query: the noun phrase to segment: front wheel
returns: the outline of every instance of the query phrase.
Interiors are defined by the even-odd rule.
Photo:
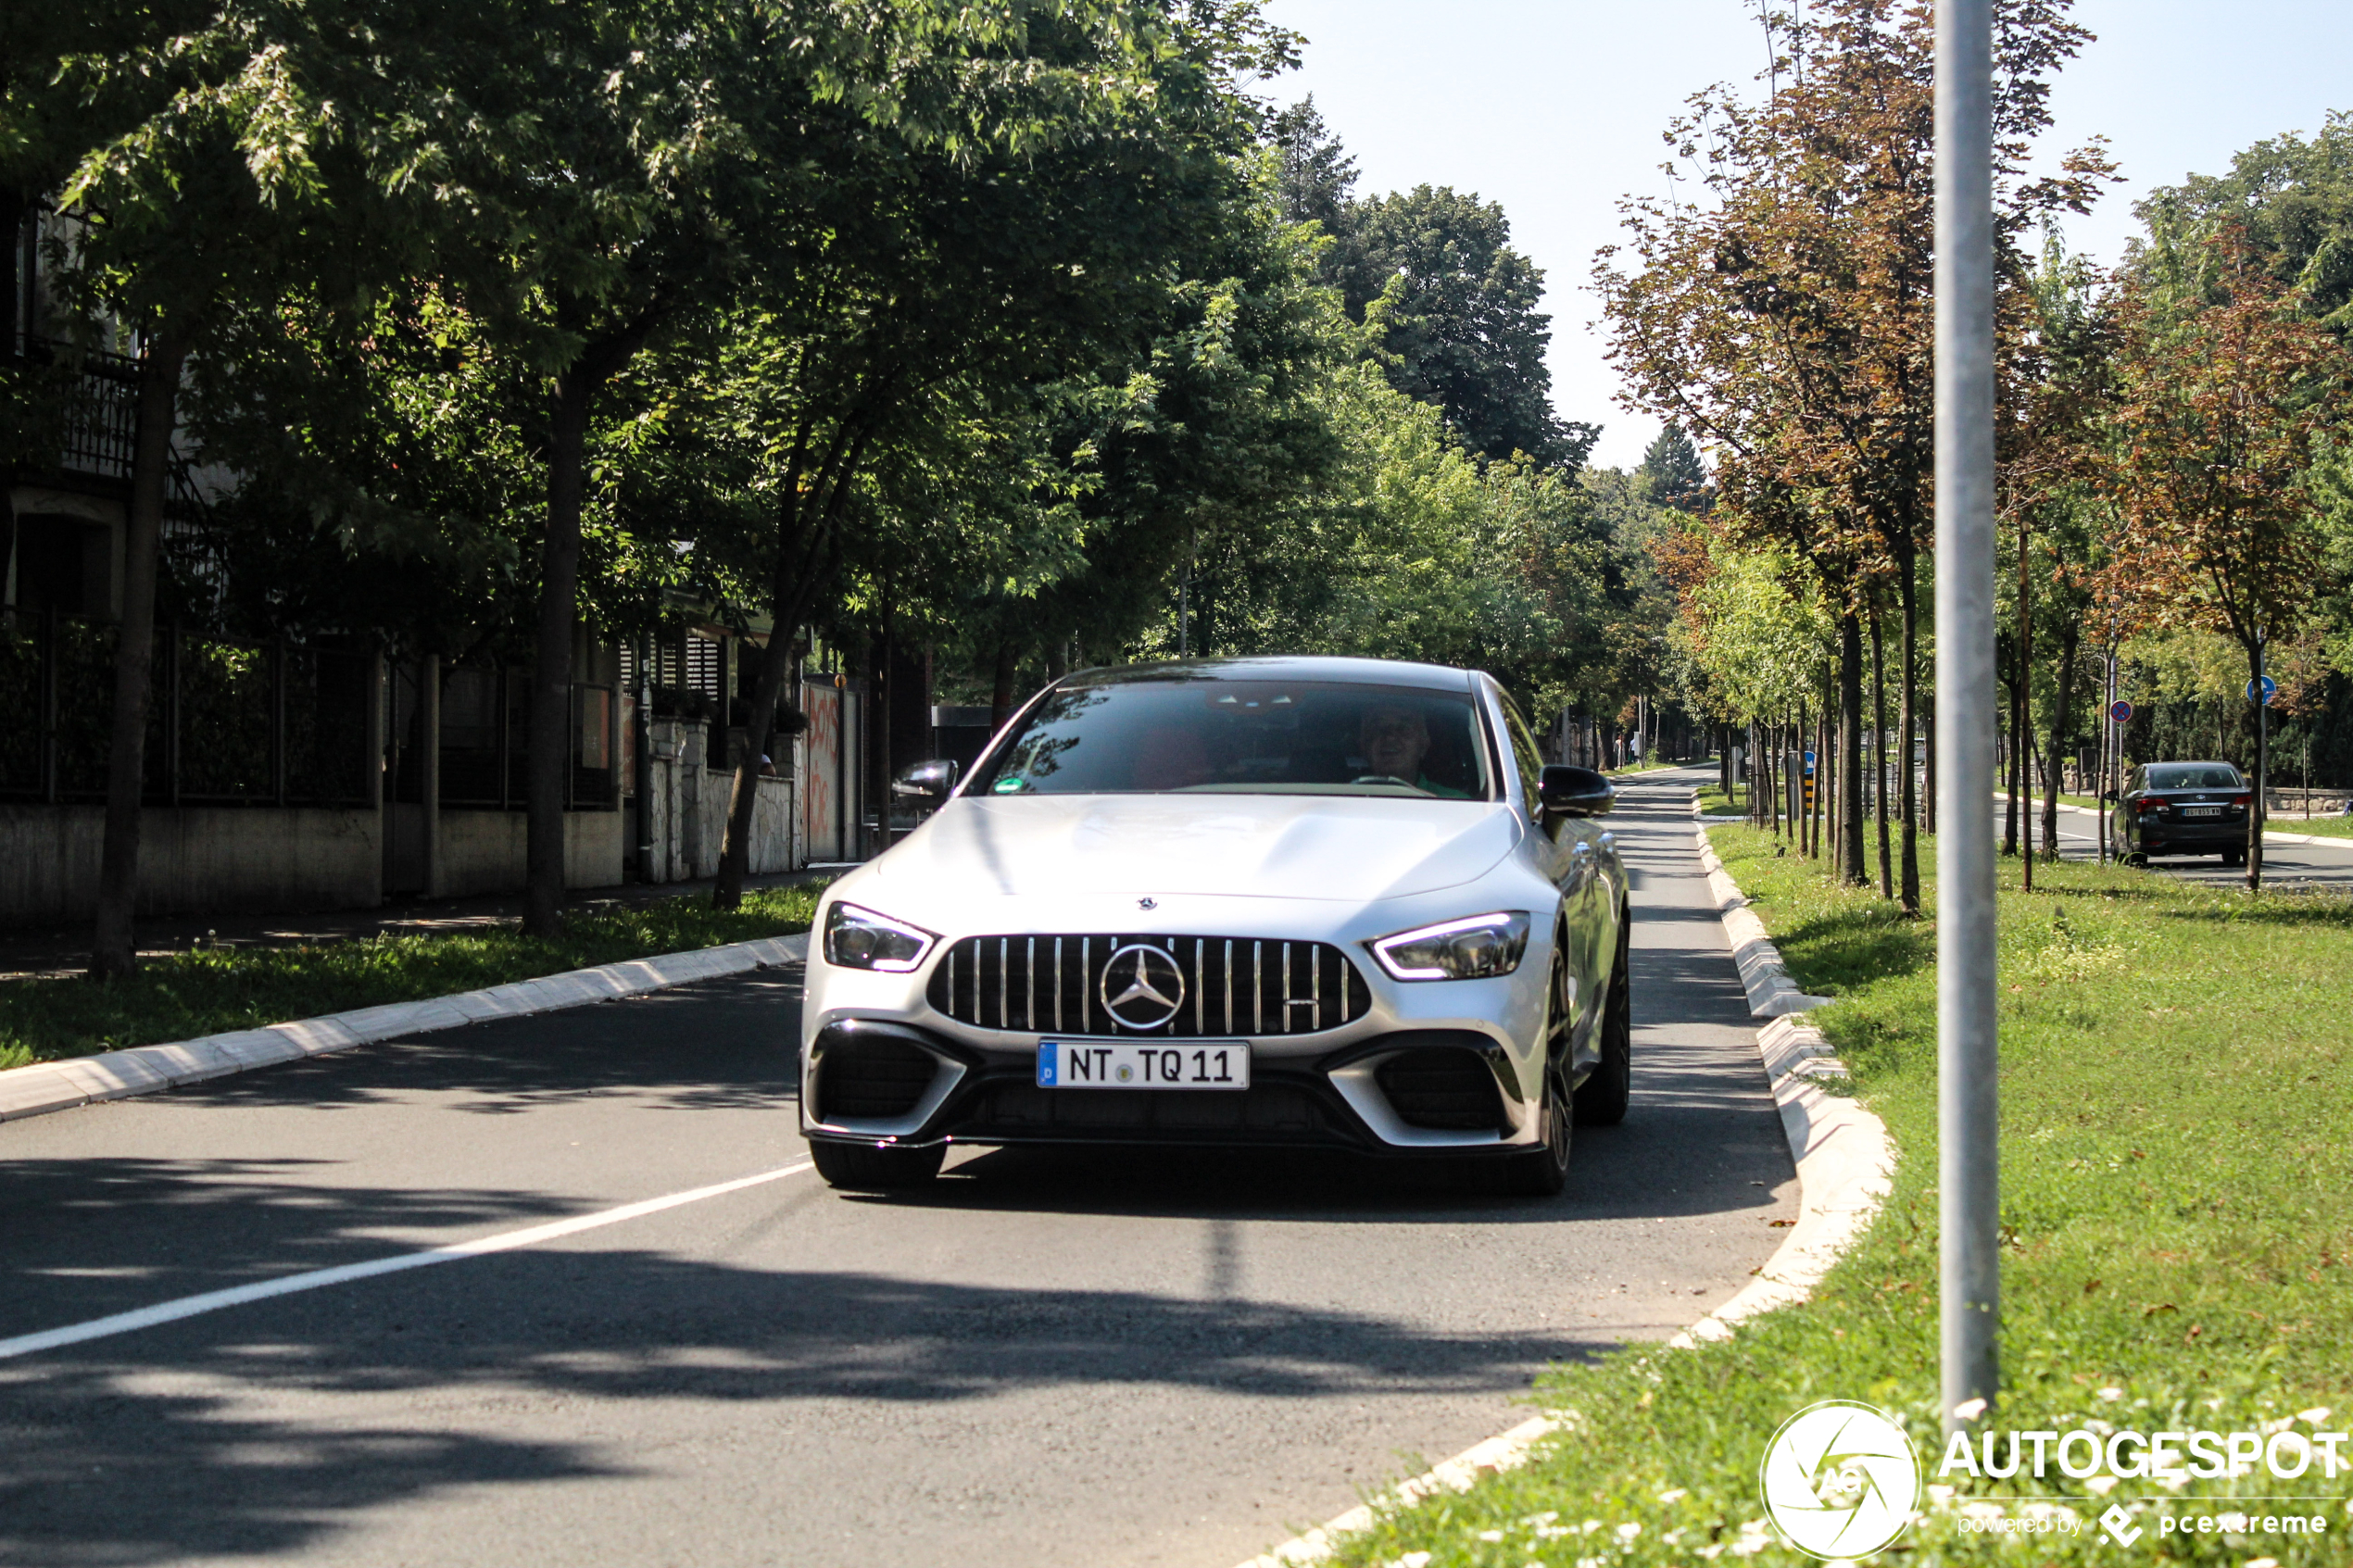
[[[1600,1061],[1574,1095],[1574,1119],[1580,1125],[1617,1125],[1626,1118],[1630,1097],[1630,932],[1627,921],[1621,916],[1617,955],[1600,1024]]]
[[[869,1192],[904,1190],[923,1186],[938,1175],[947,1150],[944,1144],[907,1148],[813,1140],[809,1148],[817,1172],[833,1188]]]

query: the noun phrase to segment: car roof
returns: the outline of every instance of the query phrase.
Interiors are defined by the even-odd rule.
[[[1382,684],[1458,692],[1477,690],[1477,676],[1471,671],[1442,665],[1359,658],[1315,656],[1239,656],[1178,659],[1144,664],[1092,669],[1073,673],[1062,684],[1070,687],[1157,682],[1241,680],[1309,681],[1345,684]]]

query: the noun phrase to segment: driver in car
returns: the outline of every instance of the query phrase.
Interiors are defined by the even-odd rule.
[[[1365,779],[1385,779],[1406,784],[1437,797],[1467,798],[1467,791],[1436,783],[1422,772],[1422,764],[1430,747],[1430,739],[1425,716],[1416,707],[1395,703],[1377,703],[1365,709],[1360,721],[1359,746],[1366,765]]]

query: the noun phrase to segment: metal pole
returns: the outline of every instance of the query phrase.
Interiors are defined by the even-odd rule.
[[[1998,1393],[1998,1213],[1994,861],[1992,803],[1995,682],[1991,63],[1991,0],[1942,0],[1935,12],[1935,290],[1937,709],[1940,730],[1938,876],[1941,1342],[1943,1406],[1948,1425],[1969,1424],[1962,1407],[1988,1410]]]

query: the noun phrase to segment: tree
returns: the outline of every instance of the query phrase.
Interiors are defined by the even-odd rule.
[[[1326,125],[1311,94],[1297,104],[1276,112],[1267,122],[1266,138],[1276,154],[1278,172],[1278,202],[1282,217],[1292,222],[1318,222],[1327,236],[1345,236],[1357,177],[1355,163]],[[1336,268],[1336,258],[1327,264]]]
[[[1705,507],[1708,480],[1697,448],[1680,427],[1669,421],[1647,447],[1637,471],[1647,486],[1650,497],[1658,504],[1682,510],[1697,510]]]
[[[1680,160],[1697,166],[1706,203],[1626,202],[1636,270],[1624,271],[1606,251],[1596,271],[1632,404],[1680,421],[1714,449],[1721,506],[1754,533],[1780,541],[1815,565],[1842,614],[1840,659],[1842,873],[1860,882],[1861,614],[1878,582],[1891,583],[1900,609],[1901,733],[1916,730],[1919,559],[1928,542],[1934,442],[1932,346],[1933,137],[1932,30],[1928,6],[1892,0],[1825,0],[1799,25],[1768,20],[1794,55],[1776,56],[1761,105],[1726,89],[1705,94],[1667,134]],[[2108,168],[2096,147],[2069,155],[2055,176],[2030,180],[2021,173],[2035,137],[2048,126],[2046,79],[2089,35],[2065,19],[2064,0],[2006,0],[1997,6],[1994,98],[1998,304],[2006,377],[2016,378],[2028,270],[2016,241],[2058,209],[2083,210]],[[1911,769],[1902,769],[1903,907],[1919,909]]]
[[[11,53],[0,159],[13,213],[49,196],[75,232],[48,259],[84,346],[112,341],[138,357],[137,423],[126,515],[107,807],[90,972],[100,979],[131,973],[159,543],[184,374],[192,358],[208,357],[237,306],[328,277],[328,288],[349,292],[384,270],[390,226],[352,150],[352,134],[332,90],[368,77],[348,36],[321,32],[306,15],[236,3],[205,9],[54,6],[27,28],[32,55]]]
[[[1424,186],[1351,206],[1338,279],[1353,318],[1365,321],[1378,305],[1385,351],[1395,357],[1390,377],[1398,389],[1438,407],[1470,448],[1498,458],[1522,453],[1544,466],[1578,467],[1598,434],[1597,427],[1560,420],[1553,411],[1544,354],[1550,339],[1550,317],[1539,310],[1544,273],[1509,245],[1509,225],[1501,207],[1449,188]]]
[[[2347,356],[2331,333],[2302,312],[2296,292],[2280,285],[2236,227],[2228,227],[2138,279],[2124,301],[2118,450],[2109,480],[2125,524],[2113,542],[2116,579],[2155,624],[2195,624],[2227,633],[2243,651],[2250,682],[2262,677],[2266,643],[2296,631],[2309,607],[2326,546],[2300,482],[2312,461],[2319,435],[2341,416],[2348,378]],[[2247,875],[2250,890],[2260,889],[2263,803],[2259,794],[2248,817]]]

